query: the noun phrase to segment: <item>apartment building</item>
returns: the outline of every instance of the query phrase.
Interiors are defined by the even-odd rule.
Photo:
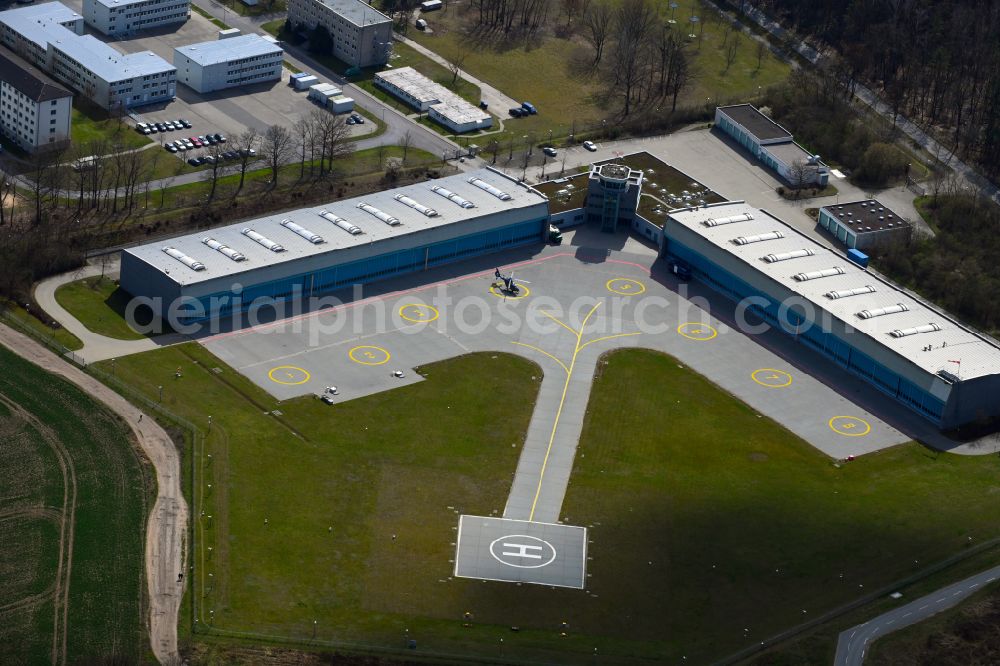
[[[178,47],[174,49],[173,64],[177,71],[177,79],[197,92],[206,93],[222,89],[280,80],[282,75],[283,50],[275,44],[255,34],[248,34]]]
[[[392,44],[392,19],[360,0],[288,0],[288,18],[295,27],[303,26],[310,31],[319,25],[325,26],[333,41],[332,55],[351,65],[361,67],[379,66],[388,62]]]
[[[176,94],[176,70],[172,65],[150,51],[130,54],[124,54],[90,35],[83,35],[83,18],[57,1],[45,4],[0,12],[0,41],[60,82],[109,111],[171,100]]]
[[[57,83],[39,69],[18,56],[0,48],[0,134],[28,153],[43,152],[61,149],[69,144],[73,93]]]
[[[86,24],[108,36],[117,36],[133,34],[146,29],[185,22],[190,16],[190,0],[83,0],[83,13]]]

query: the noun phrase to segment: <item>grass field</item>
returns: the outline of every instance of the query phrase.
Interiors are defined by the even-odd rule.
[[[123,317],[128,298],[110,278],[93,277],[80,280],[62,285],[57,289],[55,295],[57,302],[92,332],[122,340],[137,340],[146,337],[130,328]]]
[[[428,653],[495,657],[500,637],[508,659],[579,663],[597,648],[604,664],[689,659],[691,663],[709,662],[908,574],[964,549],[968,535],[983,540],[1000,534],[1000,505],[982,500],[1000,491],[997,459],[938,455],[914,444],[897,447],[842,466],[665,355],[637,349],[613,353],[600,365],[563,514],[564,521],[591,526],[587,592],[449,579],[457,512],[487,514],[502,509],[533,402],[538,367],[508,355],[473,355],[424,367],[425,382],[331,407],[309,397],[279,404],[196,344],[188,344],[117,360],[117,376],[154,400],[161,384],[167,408],[210,429],[199,463],[195,515],[206,512],[197,527],[195,601],[198,617],[220,635],[278,636],[311,644],[315,619],[316,647],[335,642],[396,650],[409,635]],[[475,627],[462,628],[461,615],[472,611]],[[569,622],[569,636],[559,636],[559,623]],[[519,396],[499,407],[496,396]]]
[[[71,140],[74,145],[83,147],[92,142],[106,141],[113,143],[117,142],[126,148],[137,148],[150,143],[150,138],[135,132],[130,122],[125,118],[120,122],[116,119],[108,119],[107,114],[89,107],[85,109],[74,107],[72,111],[71,122]]]
[[[58,344],[68,350],[73,351],[83,348],[82,342],[73,334],[62,328],[53,328],[46,325],[37,318],[33,316],[22,307],[9,301],[0,301],[0,310],[7,319],[19,330],[28,330],[35,336]]]
[[[507,129],[518,136],[533,134],[540,142],[550,129],[556,137],[569,135],[575,123],[576,131],[597,127],[606,118],[610,124],[617,116],[620,104],[608,95],[606,77],[598,75],[586,77],[575,73],[569,63],[574,54],[588,48],[581,37],[560,38],[550,34],[526,46],[523,42],[492,47],[475,45],[466,40],[462,27],[468,19],[466,12],[475,12],[474,6],[452,5],[445,10],[427,15],[433,31],[409,30],[406,36],[445,57],[467,52],[462,68],[517,100],[530,101],[541,110],[538,115],[522,119],[506,119]],[[756,96],[759,91],[785,79],[791,68],[768,52],[757,69],[756,44],[744,35],[733,64],[727,70],[723,45],[724,29],[711,12],[696,0],[679,0],[676,16],[679,30],[686,34],[691,29],[687,22],[692,10],[706,20],[702,38],[689,42],[696,73],[695,83],[684,95],[679,105],[699,105]],[[662,2],[663,20],[669,19],[670,9]]]
[[[132,448],[124,425],[71,385],[43,372],[0,346],[0,442],[0,497],[4,497],[0,530],[0,663],[50,663],[54,650],[60,663],[94,663],[114,656],[133,664],[147,656],[144,616],[146,587],[143,575],[144,530],[152,481]]]

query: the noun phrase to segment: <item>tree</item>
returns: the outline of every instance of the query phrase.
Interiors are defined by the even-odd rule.
[[[307,153],[311,155],[314,148],[313,132],[312,123],[309,116],[301,116],[295,123],[292,129],[294,134],[295,146],[298,150],[300,167],[299,179],[300,181],[304,178]]]
[[[594,49],[594,60],[592,64],[595,67],[599,65],[603,57],[605,47],[612,23],[613,9],[607,0],[594,0],[583,14],[583,22],[586,37]]]
[[[234,195],[234,199],[242,190],[244,185],[246,173],[250,164],[256,160],[254,153],[260,141],[260,134],[256,127],[251,126],[247,128],[235,138],[235,146],[237,150],[238,158],[238,164],[240,176],[238,187]]]
[[[614,84],[624,99],[622,115],[628,116],[637,97],[641,97],[641,85],[648,79],[650,50],[647,43],[652,27],[657,17],[656,11],[648,0],[623,0],[614,15],[615,44],[614,59]]]
[[[762,61],[767,51],[767,46],[763,39],[759,39],[757,42],[756,51],[756,71],[760,70],[762,66]]]
[[[207,197],[207,201],[213,201],[217,190],[218,180],[224,171],[223,166],[223,160],[219,159],[221,151],[219,143],[209,146],[208,153],[208,157],[211,158],[209,166],[203,173],[203,178],[210,183],[210,190]]]
[[[404,164],[406,163],[408,151],[412,143],[413,138],[410,131],[408,129],[401,138],[399,144],[402,148],[403,152],[402,159]]]
[[[453,88],[456,86],[458,76],[461,72],[464,62],[469,55],[469,51],[463,48],[460,48],[456,51],[452,52],[452,55],[446,58],[447,68],[452,75],[450,87]]]
[[[793,189],[796,191],[796,197],[798,196],[798,192],[806,187],[810,180],[812,173],[811,167],[803,160],[800,159],[793,162],[789,167],[788,180]]]
[[[725,60],[726,64],[725,71],[728,72],[737,57],[739,48],[741,41],[741,34],[737,31],[725,48]]]
[[[271,125],[265,131],[261,143],[261,156],[266,162],[271,171],[269,190],[277,187],[280,166],[290,160],[294,151],[294,142],[291,134],[285,126],[279,125]]]

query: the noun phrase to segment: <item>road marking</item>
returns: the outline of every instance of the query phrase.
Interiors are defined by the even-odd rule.
[[[954,597],[959,595],[962,594],[962,591],[960,590],[955,592],[951,595]]]
[[[630,333],[624,333],[613,335],[606,336],[589,341],[580,346],[581,351],[586,347],[591,344],[604,341],[623,337],[640,335],[640,332],[632,332]]]
[[[941,598],[936,600],[935,603],[941,603],[947,600],[943,597]]]
[[[927,608],[928,608],[929,605],[927,603],[919,608],[919,610],[923,610]]]
[[[974,588],[978,586],[980,584],[978,583],[973,583],[969,586],[972,588]]]
[[[904,618],[909,616],[912,615],[912,612],[908,612],[903,615]]]
[[[438,309],[430,305],[415,303],[411,303],[403,305],[399,308],[398,313],[402,319],[414,323],[428,323],[439,319],[440,313]]]
[[[311,377],[310,373],[302,368],[296,366],[286,365],[282,365],[271,369],[268,374],[270,380],[283,385],[300,385],[309,381]]]
[[[769,368],[762,368],[752,372],[751,377],[755,383],[768,388],[784,388],[790,386],[793,380],[790,373],[780,370]]]
[[[348,355],[351,360],[359,364],[373,366],[382,365],[388,362],[391,357],[390,353],[386,350],[380,347],[369,345],[359,345],[349,350]]]
[[[852,437],[860,437],[868,435],[872,429],[870,424],[862,418],[853,416],[835,416],[829,419],[828,424],[831,430],[843,436]]]
[[[715,338],[718,333],[716,329],[710,325],[697,322],[687,322],[678,327],[677,332],[684,337],[696,341],[707,341]]]
[[[629,296],[643,294],[646,290],[645,285],[637,280],[626,278],[613,278],[606,283],[606,288],[611,292],[620,295]]]
[[[513,344],[531,349],[544,355],[556,362],[568,375],[569,369],[561,360],[549,353],[535,346],[513,340]]]

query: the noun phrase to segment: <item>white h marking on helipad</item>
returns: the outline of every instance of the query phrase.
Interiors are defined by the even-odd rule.
[[[520,552],[512,552],[504,551],[500,554],[505,557],[509,556],[536,559],[542,559],[542,554],[529,554],[527,550],[542,551],[542,547],[522,544],[505,543],[502,544],[504,548],[515,548]]]

